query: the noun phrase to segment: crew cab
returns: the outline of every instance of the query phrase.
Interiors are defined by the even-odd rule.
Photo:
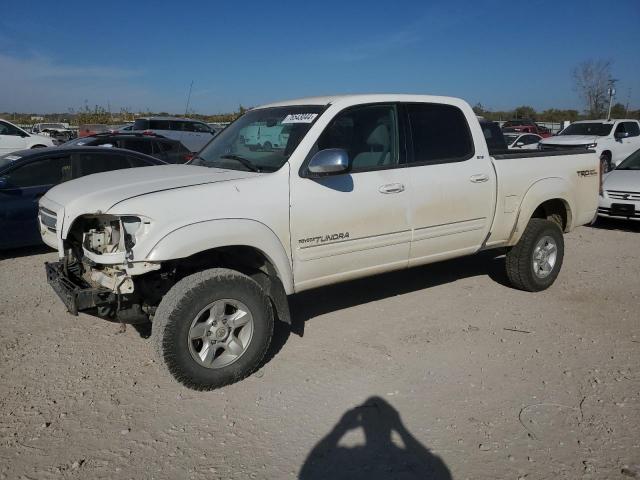
[[[623,119],[619,120],[591,120],[574,122],[563,130],[556,136],[541,140],[538,147],[543,151],[565,150],[571,148],[583,149],[587,148],[595,150],[606,167],[605,170],[610,170],[636,150],[640,148],[640,121],[631,119]]]
[[[567,152],[512,152],[491,154],[478,119],[466,101],[450,97],[394,94],[317,97],[274,103],[248,111],[214,138],[189,164],[154,167],[93,175],[53,188],[39,202],[56,228],[42,228],[44,242],[58,249],[60,261],[46,264],[47,279],[72,315],[83,311],[125,322],[152,321],[152,340],[161,361],[177,380],[194,389],[213,389],[246,377],[258,367],[270,344],[275,320],[290,322],[287,296],[313,288],[388,271],[412,267],[492,249],[506,250],[506,270],[513,287],[532,292],[546,289],[555,281],[564,259],[563,233],[593,220],[598,206],[599,160],[595,153],[584,149]],[[285,148],[266,151],[251,150],[241,140],[243,130],[261,124],[286,125],[290,133]]]

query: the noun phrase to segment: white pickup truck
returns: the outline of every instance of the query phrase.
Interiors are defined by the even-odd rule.
[[[290,323],[287,296],[311,288],[498,248],[505,249],[507,275],[516,288],[534,292],[548,288],[558,276],[563,259],[563,233],[593,220],[598,204],[599,158],[587,149],[568,152],[489,152],[481,125],[466,101],[450,97],[407,95],[353,95],[300,99],[253,108],[214,138],[190,164],[150,167],[92,175],[54,187],[40,201],[41,232],[46,243],[58,249],[60,260],[46,265],[48,281],[72,313],[84,311],[124,322],[152,321],[152,337],[161,360],[177,380],[194,389],[211,389],[239,380],[258,368],[270,344],[275,319]],[[289,138],[284,150],[251,151],[239,138],[246,127],[264,123],[288,126]]]
[[[593,149],[599,156],[607,171],[611,170],[636,150],[640,149],[640,124],[639,120],[626,119],[612,120],[590,120],[574,122],[556,135],[539,141],[539,149],[546,152],[558,150],[565,150],[574,148],[581,149]]]

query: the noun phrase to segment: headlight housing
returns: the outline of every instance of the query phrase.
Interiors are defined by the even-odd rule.
[[[150,224],[150,220],[139,216],[131,215],[98,215],[94,216],[84,216],[84,227],[82,233],[82,245],[85,250],[94,254],[101,255],[106,255],[127,253],[128,258],[132,249],[136,244],[140,237],[145,234]]]
[[[587,145],[584,147],[587,149],[593,149],[597,147],[597,143],[592,143]]]

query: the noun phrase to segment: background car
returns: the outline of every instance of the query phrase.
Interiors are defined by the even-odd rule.
[[[190,119],[174,117],[143,117],[135,120],[133,130],[139,132],[150,132],[179,141],[192,152],[198,152],[211,140],[216,133],[210,126],[203,122]]]
[[[53,138],[59,142],[65,142],[75,137],[75,132],[63,123],[37,123],[31,129],[32,133],[39,134]]]
[[[632,220],[640,220],[640,149],[633,153],[624,160],[612,171],[605,176],[599,202],[598,215],[602,217],[611,217],[624,218]]]
[[[540,135],[527,133],[523,134],[516,132],[503,132],[505,140],[509,149],[527,149],[525,150],[534,149],[538,149],[538,144],[542,138]]]
[[[5,120],[0,119],[0,155],[4,155],[19,150],[52,146],[57,145],[52,137],[39,135],[27,132],[21,128]]]
[[[38,200],[52,187],[63,182],[91,174],[120,169],[166,164],[158,159],[133,151],[118,149],[108,149],[97,147],[82,147],[66,148],[58,147],[19,151],[0,157],[0,249],[5,249],[38,244],[42,242],[38,224]],[[48,228],[55,228],[54,224]]]
[[[539,135],[543,138],[546,138],[552,136],[551,130],[538,124],[533,121],[529,119],[522,119],[518,120],[512,120],[505,122],[502,126],[503,132],[531,133]]]
[[[106,133],[74,139],[62,145],[63,147],[82,146],[96,146],[121,148],[135,151],[149,155],[168,163],[184,163],[192,159],[193,154],[183,145],[179,141],[166,138],[160,135],[135,133]]]

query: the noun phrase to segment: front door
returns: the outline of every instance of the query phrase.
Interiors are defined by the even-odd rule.
[[[479,249],[489,232],[495,207],[496,181],[490,158],[483,152],[476,152],[470,129],[464,114],[458,107],[452,105],[416,103],[405,105],[410,134],[408,165],[412,225],[413,233],[409,265],[417,265],[473,252]]]
[[[291,225],[294,278],[297,291],[338,281],[382,271],[405,267],[408,259],[410,232],[408,213],[409,196],[406,168],[402,168],[398,124],[398,111],[396,105],[377,105],[351,107],[336,115],[319,138],[311,153],[330,148],[339,148],[347,151],[350,161],[350,172],[319,178],[302,178],[298,172],[291,172]]]
[[[24,133],[12,125],[8,123],[0,121],[0,155],[24,149],[26,145],[26,142],[24,137]]]

